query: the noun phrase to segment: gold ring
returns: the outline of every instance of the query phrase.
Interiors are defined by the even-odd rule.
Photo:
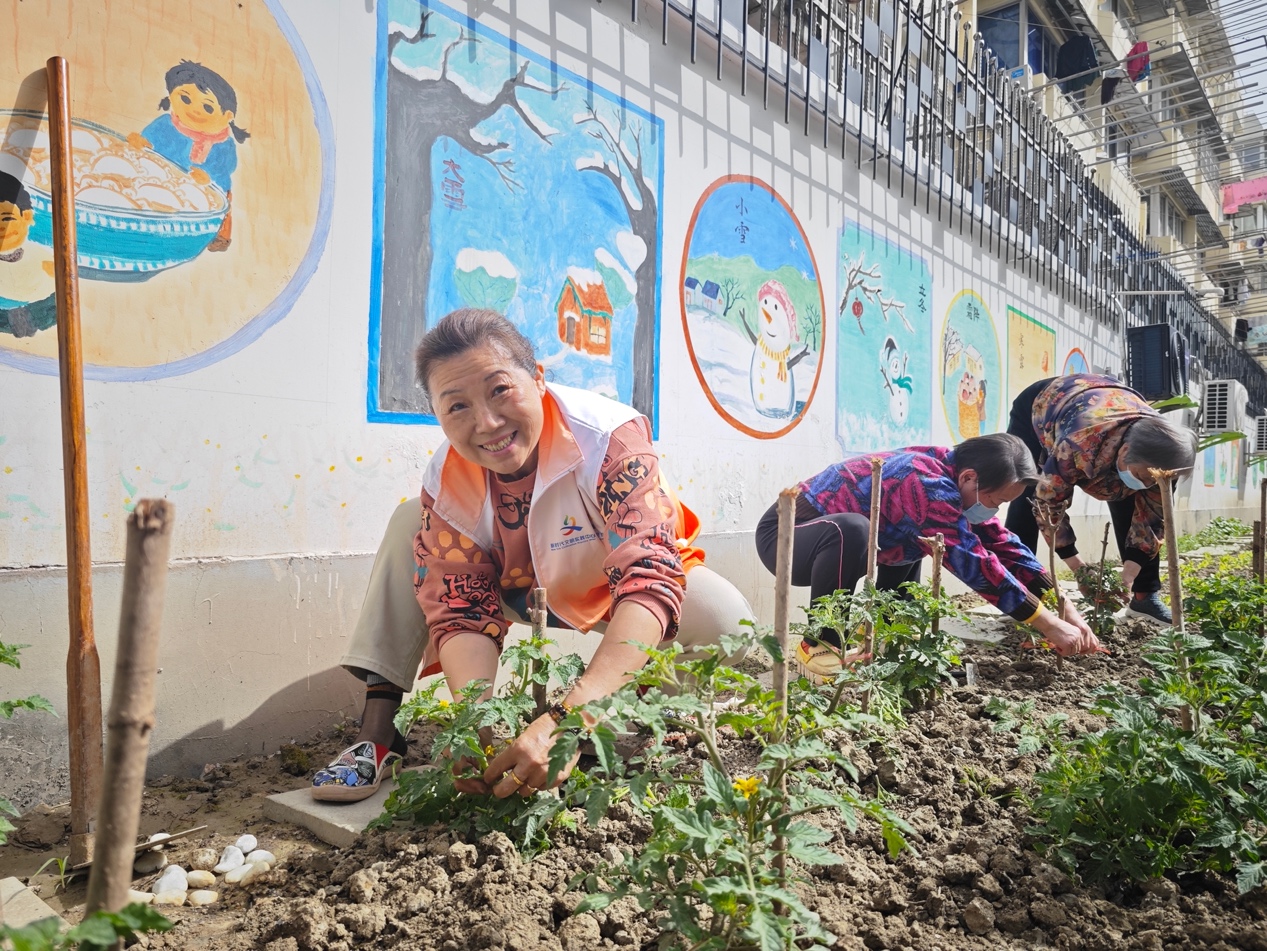
[[[523,780],[511,769],[504,775],[508,775],[515,783],[517,787],[521,787],[525,785],[525,781]]]
[[[539,789],[533,786],[524,784],[521,791],[531,794],[535,794]]]

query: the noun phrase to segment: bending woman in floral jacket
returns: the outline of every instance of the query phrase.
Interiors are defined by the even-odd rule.
[[[877,588],[894,591],[907,581],[919,581],[921,561],[932,549],[923,539],[944,535],[946,568],[1001,611],[1038,629],[1060,654],[1092,653],[1100,644],[1074,607],[1066,602],[1066,613],[1060,618],[1041,605],[1041,595],[1054,584],[1032,553],[994,517],[1001,505],[1014,500],[1037,479],[1037,470],[1024,444],[1012,435],[996,434],[967,439],[955,448],[917,447],[857,456],[832,466],[802,483],[796,505],[791,583],[808,587],[814,600],[839,590],[852,591],[866,571],[873,456],[883,459]],[[796,652],[797,663],[808,678],[824,681],[832,679],[844,663],[861,658],[843,656],[839,632],[823,628],[816,644],[803,639]],[[774,571],[778,513],[773,505],[759,522],[756,534],[757,553],[770,572]]]
[[[536,586],[545,587],[552,624],[604,635],[586,670],[557,705],[531,723],[515,742],[491,761],[482,779],[460,779],[459,790],[504,796],[546,788],[551,734],[566,710],[613,693],[647,661],[642,647],[674,640],[685,648],[713,645],[754,616],[742,593],[703,564],[704,552],[694,545],[699,522],[665,485],[646,418],[629,407],[583,390],[546,384],[530,343],[507,319],[492,311],[463,309],[446,316],[426,335],[416,354],[417,373],[448,442],[437,451],[424,478],[421,501],[401,506],[393,517],[373,568],[367,599],[343,664],[367,683],[365,710],[356,743],[313,779],[315,798],[350,802],[370,796],[405,746],[391,721],[422,662],[424,675],[443,671],[455,696],[475,680],[494,681],[508,623],[525,618],[528,592]]]
[[[1174,427],[1136,392],[1108,376],[1076,374],[1037,382],[1022,392],[1013,403],[1008,431],[1023,439],[1045,476],[1042,484],[1028,490],[1018,503],[1009,507],[1007,526],[1034,552],[1040,531],[1029,500],[1035,497],[1065,511],[1077,486],[1093,498],[1107,502],[1123,564],[1122,580],[1133,592],[1129,607],[1131,613],[1169,626],[1172,614],[1160,597],[1160,546],[1165,534],[1160,491],[1150,469],[1189,470],[1194,463],[1197,440],[1195,433]],[[1055,531],[1055,552],[1075,572],[1083,565],[1067,513]]]

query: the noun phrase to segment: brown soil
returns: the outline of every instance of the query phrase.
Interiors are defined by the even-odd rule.
[[[1153,633],[1146,626],[1125,624],[1108,641],[1116,654],[1056,663],[1054,656],[1004,645],[972,645],[979,683],[952,691],[929,710],[916,714],[887,750],[850,748],[864,792],[874,793],[878,783],[896,795],[895,806],[916,830],[911,850],[890,861],[875,827],[835,828],[831,848],[847,860],[840,866],[806,872],[800,891],[845,949],[943,949],[1031,948],[1267,951],[1267,896],[1263,889],[1242,898],[1224,876],[1197,875],[1140,886],[1124,881],[1094,886],[1077,884],[1038,855],[1025,831],[1028,815],[1016,794],[1030,791],[1040,756],[1018,757],[1014,735],[995,733],[982,708],[991,696],[1037,701],[1038,715],[1066,712],[1073,730],[1095,729],[1097,719],[1081,708],[1092,687],[1111,680],[1129,682],[1140,676],[1139,645]],[[142,940],[147,947],[206,951],[349,951],[353,948],[548,951],[622,947],[654,949],[661,932],[631,899],[594,914],[571,915],[581,895],[566,890],[570,877],[640,847],[650,823],[617,803],[597,828],[558,833],[554,849],[526,863],[500,833],[467,844],[438,829],[404,829],[368,835],[348,851],[333,850],[302,832],[261,818],[261,798],[297,783],[276,757],[253,757],[211,768],[201,780],[159,780],[146,791],[142,832],[176,831],[206,822],[208,831],[170,849],[176,863],[202,844],[220,848],[247,830],[278,855],[282,865],[248,888],[224,887],[220,902],[207,908],[163,909],[178,924],[171,933]],[[66,854],[64,840],[49,849],[0,849],[0,875],[30,876],[47,857]],[[83,906],[83,883],[54,894],[57,879],[46,872],[30,881],[52,905],[73,921]],[[342,729],[300,746],[318,766],[347,742]],[[750,746],[734,736],[726,743],[727,756],[750,756]]]

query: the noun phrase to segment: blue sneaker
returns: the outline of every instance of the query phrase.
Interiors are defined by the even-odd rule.
[[[1126,612],[1128,617],[1141,618],[1165,626],[1171,626],[1173,622],[1171,611],[1158,592],[1153,592],[1142,598],[1132,596]]]

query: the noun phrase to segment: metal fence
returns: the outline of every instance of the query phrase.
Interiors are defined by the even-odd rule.
[[[687,25],[691,62],[712,56],[719,81],[728,71],[739,79],[744,96],[758,90],[766,107],[782,108],[785,123],[795,123],[872,175],[989,252],[1077,306],[1116,333],[1147,323],[1171,323],[1188,338],[1190,352],[1209,377],[1242,379],[1258,412],[1267,409],[1267,375],[1191,292],[1175,270],[1149,246],[1124,212],[1094,183],[1091,168],[1031,94],[1004,72],[954,5],[923,0],[630,0],[631,18],[659,15],[663,44],[670,42],[671,27]]]

